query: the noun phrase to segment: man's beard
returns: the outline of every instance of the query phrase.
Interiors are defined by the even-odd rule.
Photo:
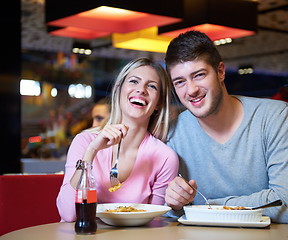
[[[221,104],[223,100],[223,91],[220,85],[219,84],[216,90],[212,92],[212,102],[208,110],[205,112],[201,114],[197,114],[197,112],[189,111],[196,117],[202,119],[207,117],[213,114],[216,114],[219,110]],[[207,98],[207,95],[206,96]]]

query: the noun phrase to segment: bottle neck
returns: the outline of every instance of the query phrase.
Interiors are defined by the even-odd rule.
[[[90,163],[84,162],[84,163],[81,174],[77,187],[77,189],[90,188],[95,188],[95,181],[91,171],[92,169],[92,164]]]
[[[90,177],[91,176],[92,164],[87,162],[85,162],[84,167],[85,170],[88,177]]]
[[[96,186],[94,178],[91,172],[92,166],[90,163],[85,164],[82,169],[81,177],[80,178],[77,186],[76,201],[78,203],[93,203],[97,202],[97,197]]]

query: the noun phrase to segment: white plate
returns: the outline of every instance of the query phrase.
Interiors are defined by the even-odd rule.
[[[185,215],[184,215],[178,219],[179,222],[185,225],[194,225],[213,226],[220,226],[239,227],[252,227],[263,228],[268,226],[272,223],[271,222],[270,218],[266,216],[262,216],[262,218],[260,222],[225,222],[207,221],[195,221],[187,220]]]
[[[262,217],[263,209],[249,210],[229,210],[223,209],[223,205],[211,205],[211,207],[207,205],[191,205],[187,206],[184,206],[184,210],[187,220],[194,221],[223,222],[260,222]],[[236,206],[232,206],[230,207],[234,207]]]
[[[109,203],[105,204],[97,204],[97,211],[96,216],[100,218],[103,222],[109,225],[120,226],[138,226],[143,225],[151,221],[154,217],[162,215],[171,210],[171,208],[167,206],[159,205],[148,204],[126,203]],[[144,212],[105,212],[105,210],[113,210],[120,206],[127,206],[125,207],[131,206],[137,209],[142,209],[147,211]]]

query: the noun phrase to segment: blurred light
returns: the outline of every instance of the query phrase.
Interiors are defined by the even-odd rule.
[[[51,91],[51,95],[52,97],[56,97],[58,93],[58,90],[56,88],[52,88]]]
[[[84,52],[85,55],[90,55],[92,52],[92,50],[90,49],[86,49]]]
[[[240,66],[238,69],[238,74],[240,75],[249,74],[253,74],[254,70],[252,66],[250,65],[242,65],[244,66]]]
[[[72,52],[76,54],[82,54],[89,55],[93,52],[92,51],[91,49],[78,48],[74,48],[73,47]]]
[[[226,42],[227,43],[231,43],[232,41],[232,39],[230,38],[225,38]]]
[[[92,87],[88,85],[88,86],[85,87],[85,96],[86,98],[90,98],[92,95]]]
[[[34,143],[41,142],[41,140],[42,140],[40,136],[35,136],[33,137],[29,137],[28,142],[30,143]]]
[[[38,96],[41,94],[41,90],[40,83],[38,81],[23,79],[20,82],[20,93],[21,95],[34,96]]]
[[[68,93],[70,97],[75,98],[90,98],[92,95],[92,87],[88,85],[78,84],[71,84],[68,89]]]
[[[230,38],[224,38],[226,39],[222,39],[214,41],[214,44],[218,46],[218,45],[229,44],[227,43],[232,43],[232,39]]]
[[[92,52],[90,45],[91,44],[86,43],[82,43],[76,42],[73,44],[72,51],[73,53],[77,54],[81,54],[90,55]]]
[[[73,48],[72,51],[73,53],[77,54],[79,52],[79,48]]]

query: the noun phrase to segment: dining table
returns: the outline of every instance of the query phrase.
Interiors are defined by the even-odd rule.
[[[96,234],[86,235],[76,234],[74,230],[74,223],[60,222],[34,226],[13,231],[0,237],[0,240],[93,240],[155,240],[186,240],[190,239],[197,240],[206,240],[210,239],[217,240],[281,240],[288,239],[288,224],[282,224],[272,223],[268,226],[263,228],[247,227],[208,226],[194,225],[186,225],[179,222],[175,218],[160,217],[156,217],[151,221],[143,226],[123,227],[110,226],[97,219],[98,228]]]

